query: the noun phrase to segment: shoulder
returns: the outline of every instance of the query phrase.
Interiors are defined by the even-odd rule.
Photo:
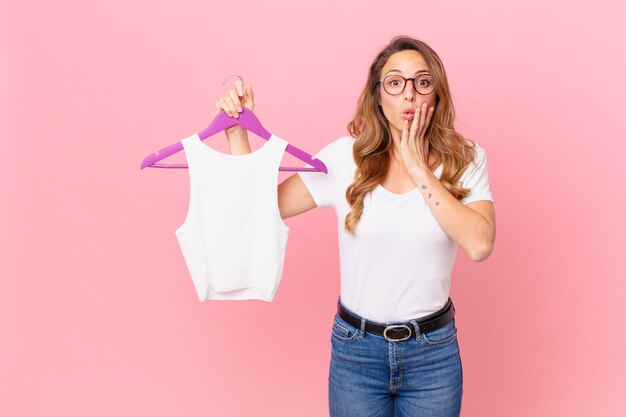
[[[465,139],[465,143],[470,147],[474,149],[476,153],[476,156],[483,155],[485,152],[485,148],[479,144],[479,143],[473,140],[467,139]]]
[[[478,159],[484,157],[486,153],[486,149],[478,143],[474,142],[475,143],[475,147],[477,158]]]
[[[354,169],[355,164],[352,155],[353,144],[356,140],[350,136],[341,136],[329,142],[325,145],[315,154],[315,158],[319,159],[325,164],[329,171],[330,176],[337,178],[342,178],[346,175],[349,175],[350,169]]]
[[[351,152],[355,139],[354,137],[348,136],[341,136],[327,144],[326,146],[333,149],[337,151],[341,151],[350,150]]]
[[[346,155],[351,155],[355,139],[350,136],[342,136],[328,143],[320,150],[318,154],[320,158],[323,157],[335,159],[340,161],[345,159]]]
[[[474,149],[475,154],[474,159],[468,166],[468,171],[477,166],[484,164],[486,157],[486,149],[477,142],[466,139],[466,143]]]
[[[463,172],[461,179],[462,182],[466,181],[467,178],[481,172],[485,171],[486,167],[486,149],[478,143],[474,141],[466,142],[473,148],[475,153],[474,158],[467,166]]]

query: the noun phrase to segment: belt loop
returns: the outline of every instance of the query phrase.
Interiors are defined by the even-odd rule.
[[[421,335],[419,327],[419,325],[416,320],[412,319],[410,322],[413,326],[415,330],[415,334],[416,334],[415,340],[418,341],[421,339]]]
[[[364,317],[362,317],[361,320],[359,332],[359,338],[363,339],[364,336],[367,319]]]

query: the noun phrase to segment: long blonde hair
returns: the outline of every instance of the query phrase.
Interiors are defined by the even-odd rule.
[[[384,179],[389,168],[392,148],[392,138],[387,120],[379,104],[380,94],[379,81],[382,69],[391,55],[404,50],[414,50],[419,52],[425,60],[432,75],[437,95],[435,109],[425,134],[429,139],[429,154],[433,156],[433,160],[429,168],[432,172],[441,162],[442,168],[440,181],[447,190],[459,200],[466,196],[470,190],[459,185],[458,181],[469,164],[476,158],[475,143],[455,131],[454,126],[455,113],[443,64],[433,49],[423,42],[410,37],[401,35],[395,37],[377,55],[370,67],[366,84],[358,100],[355,115],[348,125],[348,131],[355,140],[353,151],[353,157],[357,167],[353,181],[346,191],[346,198],[352,210],[346,215],[344,225],[346,231],[352,235],[356,235],[356,227],[362,215],[366,193],[374,189]]]

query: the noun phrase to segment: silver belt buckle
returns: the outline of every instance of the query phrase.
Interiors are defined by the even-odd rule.
[[[403,341],[409,339],[411,335],[411,330],[409,326],[405,325],[390,325],[392,326],[387,326],[384,331],[383,334],[386,340],[391,341]],[[387,335],[387,331],[393,328],[405,328],[408,330],[408,334],[409,335],[404,338],[400,339],[390,339]]]

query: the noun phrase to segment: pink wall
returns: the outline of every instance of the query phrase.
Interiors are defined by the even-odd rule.
[[[215,115],[214,102],[228,89],[222,82],[231,74],[240,74],[256,90],[256,113],[266,128],[311,153],[344,134],[372,58],[396,34],[408,34],[428,42],[444,60],[458,113],[457,129],[488,150],[490,180],[497,213],[497,244],[490,259],[476,264],[460,249],[452,280],[464,373],[463,417],[626,416],[626,388],[624,280],[624,139],[622,123],[626,114],[624,44],[626,11],[620,1],[539,2],[398,2],[388,5],[358,1],[328,2],[161,2],[1,2],[0,7],[0,399],[0,416],[135,416],[326,416],[330,326],[339,289],[339,263],[334,211],[326,207],[286,220],[291,229],[282,284],[273,302],[198,302],[174,233],[187,211],[188,183],[187,170],[138,169],[143,157],[206,127]],[[221,133],[211,145],[226,150]],[[185,162],[182,152],[166,162]],[[253,149],[263,141],[251,135]],[[299,163],[288,155],[285,165]]]

